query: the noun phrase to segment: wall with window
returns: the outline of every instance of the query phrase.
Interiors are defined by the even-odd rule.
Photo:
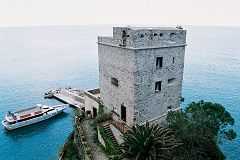
[[[172,106],[173,109],[179,107],[182,88],[182,82],[183,74],[186,37],[186,31],[181,29],[171,28],[145,28],[123,27],[113,27],[113,37],[98,37],[98,43],[100,82],[101,98],[107,108],[115,111],[121,116],[121,106],[126,106],[126,123],[130,126],[136,123],[140,124],[145,121],[158,118],[158,117],[167,113],[169,106]]]
[[[127,50],[116,47],[112,47],[107,45],[103,45],[99,44],[98,48],[99,56],[99,61],[100,81],[100,85],[101,99],[106,107],[110,110],[114,110],[119,116],[119,121],[121,121],[121,105],[126,106],[126,122],[129,126],[133,126],[134,112],[133,106],[134,102],[134,52],[131,50]]]
[[[167,28],[169,27],[164,28],[160,27],[161,28],[149,28],[127,27],[114,27],[113,30],[113,37],[112,41],[113,43],[118,45],[121,41],[125,40],[126,47],[142,48],[151,47],[163,46],[176,45],[181,45],[186,43],[186,30],[179,29],[175,28]],[[125,36],[124,40],[123,38],[123,32],[126,31]],[[118,41],[115,40],[120,40]]]
[[[97,113],[98,111],[100,99],[99,95],[100,95],[99,89],[91,89],[93,90],[84,91],[84,96],[85,104],[84,102],[85,112],[87,113],[91,113],[92,116],[93,114],[93,108],[96,108],[97,109]],[[94,91],[96,92],[91,92]]]
[[[136,123],[141,123],[146,120],[150,120],[155,118],[163,114],[167,113],[168,106],[172,106],[172,110],[180,106],[180,102],[182,87],[183,72],[184,66],[184,61],[185,47],[183,46],[181,47],[176,47],[153,49],[136,51],[135,59],[137,72],[135,76],[136,84],[135,83],[136,88],[135,93],[136,93],[137,105]]]

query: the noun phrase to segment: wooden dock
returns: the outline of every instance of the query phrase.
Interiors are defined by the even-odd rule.
[[[54,98],[58,100],[73,106],[81,109],[82,108],[84,107],[84,96],[83,98],[84,93],[83,91],[79,89],[65,88],[59,88],[61,89],[54,90],[48,91],[50,92],[45,93],[45,98]]]

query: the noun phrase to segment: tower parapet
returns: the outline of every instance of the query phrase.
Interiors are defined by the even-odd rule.
[[[172,46],[179,46],[186,45],[186,30],[176,28],[168,27],[156,27],[152,28],[138,27],[114,27],[113,30],[113,37],[99,37],[98,42],[99,43],[103,44],[129,48],[130,49],[135,49],[158,48],[162,48]]]

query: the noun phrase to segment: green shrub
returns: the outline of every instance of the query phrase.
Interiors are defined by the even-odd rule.
[[[102,102],[99,102],[99,103],[98,107],[99,105],[99,110],[98,114],[103,114],[104,113],[104,109],[105,107]]]
[[[106,154],[110,156],[117,155],[118,155],[118,151],[116,147],[113,143],[108,137],[103,127],[104,126],[99,125],[99,131],[105,143],[105,148]]]
[[[115,146],[109,138],[105,138],[107,139],[103,142],[105,142],[106,150],[107,155],[113,156],[111,155],[117,155],[118,153],[117,148],[116,150]]]
[[[112,113],[106,113],[105,111],[105,107],[101,101],[99,104],[99,108],[98,115],[95,119],[95,123],[99,123],[112,119]]]
[[[183,143],[180,147],[176,149],[174,154],[177,159],[182,160],[188,159],[197,160],[209,159],[214,160],[222,160],[227,159],[221,150],[218,145],[224,137],[225,140],[231,140],[235,139],[237,135],[235,131],[229,127],[234,125],[234,119],[229,112],[225,110],[224,106],[220,104],[209,102],[200,101],[190,103],[186,108],[178,112],[168,112],[167,119],[169,126],[175,133],[176,137],[180,138]]]
[[[112,118],[112,114],[110,113],[101,113],[103,114],[99,114],[96,118],[95,121],[96,119],[96,123],[100,123],[105,121],[113,119]]]
[[[76,160],[79,159],[78,152],[73,140],[74,136],[73,137],[73,132],[70,136],[70,138],[66,142],[63,148],[61,148],[61,149],[60,152],[61,150],[62,159]]]

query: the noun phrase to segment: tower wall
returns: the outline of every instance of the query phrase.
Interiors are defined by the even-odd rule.
[[[113,110],[120,115],[121,111],[121,105],[126,106],[126,113],[127,111],[126,119],[126,123],[131,126],[133,124],[134,106],[135,104],[134,99],[134,76],[133,72],[134,64],[133,65],[134,57],[134,52],[131,50],[127,50],[120,48],[103,45],[99,44],[98,48],[99,54],[99,60],[100,82],[100,94],[101,99],[104,104],[109,110]],[[111,83],[111,78],[114,78],[118,80],[118,86]]]
[[[180,102],[182,87],[185,48],[186,42],[186,31],[181,29],[171,28],[145,28],[123,27],[113,27],[113,37],[99,37],[98,40],[99,66],[100,76],[100,86],[101,98],[104,104],[108,109],[112,110],[114,109],[121,119],[121,106],[126,106],[126,123],[130,126],[143,123],[146,121],[156,120],[163,115],[166,114],[169,109],[175,109],[180,106]],[[157,57],[162,57],[162,67],[157,67],[156,65]],[[161,90],[156,92],[156,82],[158,82],[161,81]],[[118,86],[111,83],[111,79],[112,77],[118,80]]]
[[[135,109],[136,113],[136,119],[135,123],[142,123],[147,120],[149,121],[160,118],[162,115],[167,113],[168,109],[175,109],[179,107],[180,103],[182,87],[183,74],[184,62],[184,57],[185,47],[174,47],[172,48],[164,48],[154,49],[142,50],[135,52],[136,65],[135,80],[135,91],[136,105]],[[156,57],[163,57],[162,68],[156,68]],[[155,91],[155,82],[162,81],[161,87],[161,91]],[[170,84],[168,80],[174,78],[175,78]],[[174,56],[174,64],[172,62]]]

